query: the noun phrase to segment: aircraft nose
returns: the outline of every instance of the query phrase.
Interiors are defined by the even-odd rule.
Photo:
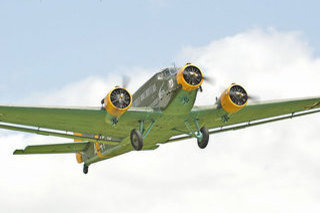
[[[192,64],[188,63],[177,73],[177,83],[181,85],[182,85],[182,89],[187,91],[191,91],[201,86],[201,85],[203,81],[203,76],[201,70],[196,66]]]

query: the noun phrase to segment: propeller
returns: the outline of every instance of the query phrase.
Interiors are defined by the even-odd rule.
[[[210,84],[213,85],[215,84],[215,79],[211,77],[205,76],[203,76],[203,79],[205,82]]]
[[[125,75],[123,75],[122,78],[122,88],[127,88],[130,83],[131,79],[129,76]],[[101,101],[102,106],[104,103],[105,105],[105,99],[104,97]],[[122,99],[124,97],[118,97]],[[119,100],[120,102],[120,99]],[[122,100],[121,101],[122,103]]]
[[[130,95],[125,89],[121,88],[117,88],[113,90],[110,95],[110,99],[113,105],[117,107],[123,109],[130,105],[131,99]]]
[[[229,93],[231,95],[239,97],[239,98],[246,97],[250,100],[257,101],[259,100],[259,97],[254,95],[249,95],[242,93],[238,91],[237,92],[233,91]]]
[[[202,76],[201,72],[197,67],[193,66],[190,66],[186,68],[183,73],[183,76],[186,82],[191,85],[198,85],[201,81],[203,76]]]
[[[241,86],[236,85],[232,87],[231,88],[229,94],[231,99],[237,104],[239,105],[243,105],[248,100],[258,101],[259,99],[259,97],[257,96],[249,96],[247,93]]]
[[[122,78],[122,86],[123,88],[127,88],[130,83],[131,79],[129,76],[125,75],[123,75]]]
[[[256,101],[260,101],[260,100],[259,96],[253,95],[249,95],[248,98],[249,100]]]
[[[239,105],[243,105],[247,102],[248,98],[248,96],[246,92],[242,87],[238,85],[235,85],[230,88],[229,95],[231,99],[235,104]]]
[[[203,76],[202,77],[203,81],[210,84],[210,85],[214,86],[215,82],[215,79],[211,77]],[[201,85],[199,88],[200,92],[203,92],[203,89]]]

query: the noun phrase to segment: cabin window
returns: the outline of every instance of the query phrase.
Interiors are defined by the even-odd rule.
[[[141,101],[144,100],[145,96],[145,95],[144,91],[141,95]]]
[[[158,80],[162,80],[163,78],[163,73],[159,73],[157,76],[157,78]]]
[[[146,96],[148,96],[152,93],[151,90],[153,88],[149,87],[146,91]]]

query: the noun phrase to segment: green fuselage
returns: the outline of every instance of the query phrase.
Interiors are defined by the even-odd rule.
[[[144,139],[144,143],[143,150],[153,150],[157,148],[158,144],[167,142],[171,137],[177,134],[175,129],[184,125],[184,122],[187,120],[196,98],[198,90],[188,91],[182,90],[181,86],[177,84],[176,73],[178,69],[174,68],[168,68],[156,74],[151,78],[136,91],[133,96],[133,107],[149,107],[162,112],[161,116],[156,120],[144,120],[143,122],[145,131],[154,121],[154,124],[149,134]],[[87,165],[134,150],[131,146],[129,136],[130,132],[128,132],[128,137],[123,140],[120,145],[110,145],[100,144],[101,148],[101,154],[107,158],[102,158],[97,155],[95,144],[85,153],[85,162]],[[139,127],[139,123],[137,123],[137,130]]]

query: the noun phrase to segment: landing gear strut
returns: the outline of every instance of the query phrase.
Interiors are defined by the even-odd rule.
[[[185,120],[185,124],[189,132],[182,131],[177,129],[172,129],[176,131],[177,131],[181,133],[188,134],[186,135],[192,136],[197,139],[197,141],[199,148],[204,149],[208,145],[209,139],[209,132],[208,130],[204,125],[201,129],[199,126],[198,119],[194,120],[194,124],[196,128],[196,131],[194,131],[192,127],[187,120],[186,122]]]
[[[83,169],[83,173],[86,174],[88,173],[88,169],[89,167],[85,164],[84,163]]]
[[[142,150],[143,144],[143,140],[149,133],[154,125],[155,121],[151,120],[151,122],[150,126],[146,129],[144,129],[144,121],[140,120],[142,121],[139,121],[139,130],[135,129],[132,130],[130,136],[131,143],[134,149],[138,151],[141,150]]]

